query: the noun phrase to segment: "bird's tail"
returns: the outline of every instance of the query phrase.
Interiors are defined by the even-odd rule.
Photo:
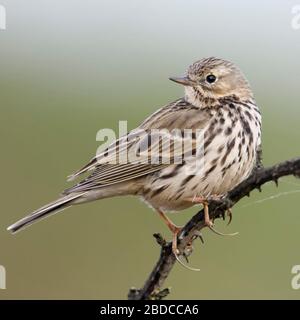
[[[75,194],[70,194],[60,198],[42,207],[23,218],[7,228],[7,230],[12,231],[10,232],[15,233],[20,230],[40,220],[58,212],[72,205],[76,199],[80,198],[84,193],[77,193]]]

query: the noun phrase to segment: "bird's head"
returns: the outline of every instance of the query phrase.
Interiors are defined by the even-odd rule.
[[[242,100],[247,100],[253,98],[252,92],[248,82],[239,68],[232,63],[228,61],[212,57],[210,58],[203,59],[194,63],[189,67],[185,76],[181,77],[172,77],[169,79],[185,86],[185,97],[187,101],[202,108],[204,99],[207,98],[211,101],[230,96],[235,96]]]

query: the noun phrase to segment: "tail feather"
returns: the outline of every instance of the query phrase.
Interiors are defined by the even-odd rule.
[[[15,233],[20,230],[40,220],[58,212],[63,210],[72,205],[74,200],[77,199],[83,195],[85,193],[79,193],[75,194],[71,194],[58,199],[57,200],[46,205],[33,212],[29,215],[23,218],[7,228],[7,230],[13,232],[11,233]]]

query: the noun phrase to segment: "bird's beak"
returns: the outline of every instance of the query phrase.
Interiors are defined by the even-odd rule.
[[[169,80],[170,80],[183,85],[186,86],[195,86],[196,84],[196,82],[195,82],[188,77],[186,76],[182,77],[170,77]]]

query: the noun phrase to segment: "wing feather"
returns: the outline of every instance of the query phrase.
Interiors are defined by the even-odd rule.
[[[169,165],[177,157],[182,155],[182,147],[178,140],[178,129],[181,133],[186,129],[203,129],[211,117],[209,110],[197,108],[186,102],[183,98],[176,101],[160,109],[144,121],[140,126],[114,142],[105,150],[92,159],[83,167],[69,177],[69,181],[88,171],[93,171],[88,177],[80,182],[76,185],[64,191],[65,195],[74,192],[85,191],[130,180],[156,172]],[[157,136],[153,135],[152,129],[167,129],[166,133],[159,132]],[[195,144],[195,138],[188,151],[194,152]],[[169,155],[166,160],[164,154],[165,148]],[[175,134],[170,132],[176,129]]]

